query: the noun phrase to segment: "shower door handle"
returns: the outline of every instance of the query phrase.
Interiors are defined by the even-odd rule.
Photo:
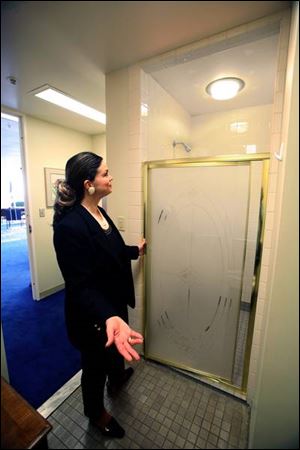
[[[252,284],[251,295],[250,304],[252,304],[253,300],[255,294],[257,294],[257,289],[258,291],[257,287],[258,288],[256,284],[257,278],[258,277],[254,274],[253,273]]]

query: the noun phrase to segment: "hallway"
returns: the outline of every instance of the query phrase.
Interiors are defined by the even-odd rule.
[[[83,409],[81,397],[81,387],[77,388],[48,418],[53,427],[48,436],[49,449],[71,448],[76,449],[88,449],[124,448],[128,449],[173,448],[181,449],[186,448],[235,448],[244,449],[248,448],[248,433],[250,414],[250,407],[242,401],[196,381],[162,365],[142,359],[134,365],[135,372],[132,378],[116,398],[112,402],[107,396],[105,400],[107,409],[114,415],[126,431],[125,438],[118,440],[107,440],[94,427],[89,425],[88,419],[83,415]]]

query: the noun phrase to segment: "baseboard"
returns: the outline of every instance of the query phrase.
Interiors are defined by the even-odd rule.
[[[36,410],[45,418],[46,418],[56,410],[81,384],[81,378],[82,370],[81,370],[77,373],[66,383],[56,392],[44,403]]]
[[[46,297],[62,290],[65,288],[65,284],[64,283],[60,285],[50,289],[43,291],[39,293],[39,299],[37,300],[40,300]]]

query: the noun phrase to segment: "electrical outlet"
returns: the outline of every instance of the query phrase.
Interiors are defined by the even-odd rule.
[[[119,216],[118,219],[118,229],[121,231],[125,231],[125,218],[123,216]]]
[[[39,217],[45,217],[45,209],[44,208],[40,208],[39,211]]]

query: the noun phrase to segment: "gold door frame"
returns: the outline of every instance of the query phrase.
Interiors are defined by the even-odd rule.
[[[147,233],[149,229],[149,209],[148,204],[149,200],[148,196],[149,192],[149,171],[154,168],[191,167],[203,166],[236,165],[244,165],[249,164],[253,161],[263,161],[261,193],[262,192],[259,214],[262,220],[257,242],[260,242],[260,250],[259,261],[255,268],[253,282],[253,287],[250,306],[250,312],[243,365],[243,378],[241,387],[235,385],[220,377],[195,369],[179,364],[174,364],[174,362],[151,357],[147,350],[147,294],[150,290],[150,286],[147,275],[147,255],[144,259],[144,285],[143,310],[144,354],[145,359],[151,359],[195,375],[202,381],[206,382],[243,398],[246,398],[250,358],[254,327],[254,324],[261,267],[261,259],[265,229],[266,207],[269,167],[270,153],[257,153],[259,154],[233,155],[222,155],[211,157],[205,157],[182,159],[168,160],[148,161],[143,163],[143,181],[144,203],[144,235],[147,239]]]

